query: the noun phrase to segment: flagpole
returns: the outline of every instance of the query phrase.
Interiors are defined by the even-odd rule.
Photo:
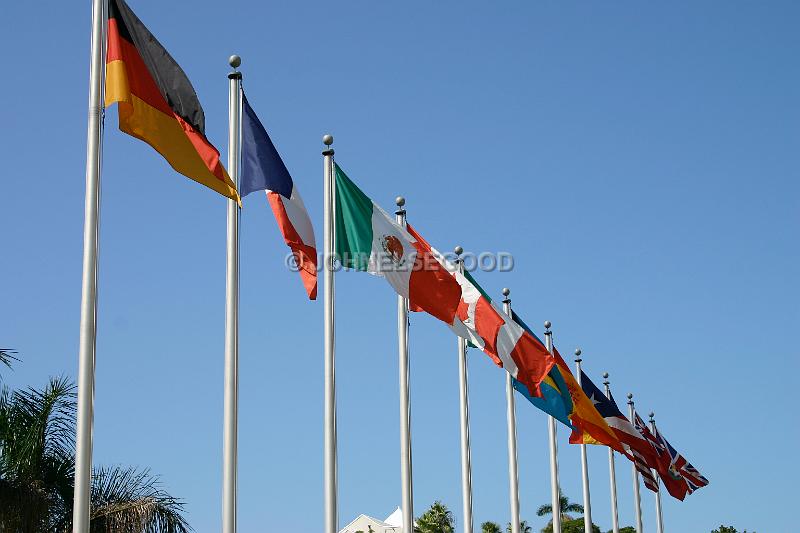
[[[553,533],[561,533],[560,492],[559,488],[558,461],[557,455],[558,451],[556,438],[557,434],[556,422],[554,417],[548,415],[548,426],[550,457],[551,485],[551,502],[553,514]],[[546,329],[545,334],[546,347],[549,353],[554,354],[551,326],[551,321],[545,321],[544,325]]]
[[[97,311],[97,286],[100,192],[102,149],[104,76],[105,52],[105,0],[92,0],[92,30],[90,60],[89,102],[88,106],[84,220],[81,305],[79,343],[78,395],[75,464],[75,479],[73,505],[73,533],[88,533],[90,522],[90,496],[93,437],[93,415],[96,345]]]
[[[511,533],[520,533],[519,488],[517,453],[517,439],[516,424],[515,403],[513,379],[509,372],[505,372],[506,382],[507,417],[508,436],[509,484],[509,488],[511,519]],[[510,293],[510,289],[504,287],[501,294],[505,297],[503,301],[504,311],[510,318],[512,315]]]
[[[658,490],[656,492],[656,504],[657,526],[657,533],[662,533],[664,532],[662,507],[660,495],[660,480],[658,476],[654,475],[657,485]],[[654,435],[656,432],[656,427],[654,417],[654,413],[650,411],[649,416],[651,429]]]
[[[466,340],[459,336],[457,338],[459,371],[460,413],[461,461],[463,524],[463,533],[472,533],[473,527],[472,503],[471,468],[471,459],[469,427],[468,382],[467,375]],[[463,259],[457,258],[463,253],[463,249],[460,245],[454,249],[459,272],[464,273]]]
[[[633,482],[635,505],[636,527],[637,533],[643,533],[643,527],[641,506],[639,476],[635,463],[632,463]],[[635,411],[633,399],[633,394],[629,393],[627,396],[628,400],[629,412],[630,420],[635,420]]]
[[[411,436],[411,420],[409,382],[410,372],[408,345],[408,302],[404,297],[397,295],[397,310],[399,361],[400,434],[401,495],[403,531],[413,531],[413,482]],[[398,209],[395,213],[397,222],[401,227],[406,227],[406,220],[405,199],[401,196],[397,196],[396,203]]]
[[[239,319],[239,207],[235,200],[229,198],[227,208],[226,296],[225,321],[224,418],[223,443],[223,533],[235,533],[237,528],[238,452]],[[229,65],[235,70],[228,74],[229,84],[229,113],[228,172],[238,191],[239,186],[241,94],[241,85],[242,73],[236,70],[241,65],[241,58],[237,55],[232,55],[229,59]]]
[[[333,159],[334,151],[331,147],[333,140],[333,135],[323,135],[323,142],[327,148],[322,152],[324,164],[324,296],[325,303],[324,318],[324,533],[337,533],[338,527],[337,445],[336,424],[335,362],[334,283],[334,263],[335,259],[334,228],[335,219],[334,204],[334,178]]]
[[[580,446],[581,453],[582,475],[583,500],[584,504],[584,525],[585,533],[592,533],[591,505],[590,498],[590,492],[588,472],[588,462],[586,444],[582,442]],[[581,363],[582,361],[580,348],[576,348],[575,352],[576,374],[578,383],[582,388],[582,374]]]
[[[619,533],[618,507],[615,468],[614,449],[608,446],[609,464],[610,488],[611,497],[612,519],[612,529],[613,533]],[[608,380],[609,375],[607,372],[603,374],[606,397],[611,400],[610,383]]]

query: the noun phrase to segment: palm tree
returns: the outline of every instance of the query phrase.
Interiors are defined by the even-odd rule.
[[[481,524],[481,533],[502,533],[501,525],[493,522],[488,521]]]
[[[522,520],[521,522],[520,520],[520,529],[521,533],[531,533],[532,531],[532,527],[528,525],[526,521]],[[509,522],[507,526],[507,533],[511,533],[512,531],[511,523]]]
[[[14,355],[16,352],[10,349],[4,349],[0,348],[0,364],[4,365],[10,368],[11,365],[11,361],[15,361],[18,360]]]
[[[566,514],[570,512],[583,513],[585,508],[581,505],[576,503],[570,503],[568,497],[567,498],[559,488],[559,502],[561,521],[574,520],[570,515]],[[541,506],[537,511],[537,516],[544,516],[553,513],[552,505],[546,504]]]
[[[59,533],[72,530],[76,396],[74,385],[64,377],[52,379],[43,390],[31,389],[9,392],[6,388],[0,394],[0,530],[22,533],[50,532]],[[96,468],[92,476],[91,499],[91,533],[122,531],[140,533],[186,533],[191,529],[182,514],[182,503],[168,494],[158,486],[158,480],[146,471],[128,467]]]
[[[452,512],[440,501],[436,500],[429,509],[418,518],[414,527],[414,533],[455,533],[455,523]]]

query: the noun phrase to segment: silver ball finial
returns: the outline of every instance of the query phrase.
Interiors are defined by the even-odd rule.
[[[398,207],[401,207],[405,205],[406,201],[404,197],[402,196],[397,196],[395,202]]]
[[[322,139],[323,143],[327,146],[328,146],[332,145],[333,141],[333,136],[329,134],[325,134]]]
[[[550,329],[552,325],[550,321],[548,320],[547,319],[544,323],[544,326],[546,329]]]
[[[609,375],[609,373],[608,372],[604,372],[602,376],[604,379],[608,379]]]
[[[582,352],[580,348],[576,348],[574,352],[574,353],[576,357],[580,357],[580,356]]]
[[[649,414],[649,418],[652,419],[654,418],[654,412],[651,411]]]
[[[503,288],[502,291],[503,296],[507,297],[509,296],[511,291],[510,290],[509,288]]]
[[[631,400],[633,398],[633,394],[632,393],[628,393],[627,396],[628,400]]]
[[[235,69],[238,68],[241,64],[241,57],[235,54],[230,56],[228,61],[230,66]]]
[[[464,251],[462,247],[460,246],[456,246],[454,249],[454,253],[458,256],[460,256],[463,252]]]

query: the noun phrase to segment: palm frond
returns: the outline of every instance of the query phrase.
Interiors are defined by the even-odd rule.
[[[52,379],[43,389],[30,388],[11,392],[6,388],[0,388],[0,531],[29,532],[62,532],[71,530],[73,494],[76,397],[74,384],[64,377]],[[133,468],[112,467],[96,470],[93,477],[92,494],[91,532],[123,531],[133,533],[185,533],[191,530],[183,515],[183,504],[160,488],[158,480],[147,471]]]
[[[562,493],[560,489],[559,490],[559,507],[562,512],[566,511],[566,509],[570,504],[568,497],[567,497]]]
[[[49,510],[51,501],[46,492],[37,487],[0,477],[0,531],[26,532],[31,531],[49,531]]]
[[[91,531],[98,533],[109,531],[129,531],[139,533],[186,533],[191,529],[183,515],[183,503],[170,495],[160,487],[158,478],[150,474],[149,470],[130,467],[113,466],[94,470],[91,498],[92,505],[91,522]]]
[[[572,512],[583,513],[584,511],[584,506],[580,504],[576,503],[570,503],[572,504],[567,505],[565,509],[562,511],[567,512]]]
[[[18,527],[13,531],[53,531],[54,517],[59,517],[66,512],[67,502],[71,502],[74,467],[73,447],[74,437],[73,421],[74,417],[74,398],[73,387],[67,379],[53,379],[43,390],[29,389],[10,393],[5,387],[0,393],[0,478],[3,482],[0,493],[0,518],[0,524],[15,523]]]
[[[532,528],[527,523],[527,521],[523,520],[521,520],[519,526],[520,524],[520,532],[523,533],[530,533],[532,532]],[[507,533],[511,533],[512,531],[512,526],[510,522],[508,522],[507,525],[506,531]],[[498,529],[498,533],[499,533],[500,530]]]
[[[10,416],[10,411],[11,407],[10,400],[10,391],[5,385],[0,388],[0,466],[2,463],[2,454],[3,444],[9,432]]]
[[[537,511],[537,516],[544,516],[552,513],[552,507],[549,503],[544,505],[540,506]]]
[[[6,402],[5,431],[2,436],[3,444],[3,466],[14,469],[18,476],[29,477],[38,477],[43,469],[48,466],[45,462],[50,461],[60,465],[72,456],[74,447],[75,433],[74,423],[76,406],[75,397],[75,386],[66,378],[51,378],[48,385],[42,390],[31,388],[14,392]]]
[[[0,348],[0,363],[10,368],[12,361],[19,361],[19,359],[13,355],[17,353],[17,352],[13,350],[9,349],[4,349]]]

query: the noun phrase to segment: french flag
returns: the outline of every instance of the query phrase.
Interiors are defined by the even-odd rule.
[[[303,283],[310,299],[316,299],[317,289],[317,256],[313,226],[298,190],[280,156],[263,126],[242,91],[242,136],[241,140],[242,152],[240,195],[242,199],[251,192],[265,190],[267,197],[285,241],[292,251]]]

